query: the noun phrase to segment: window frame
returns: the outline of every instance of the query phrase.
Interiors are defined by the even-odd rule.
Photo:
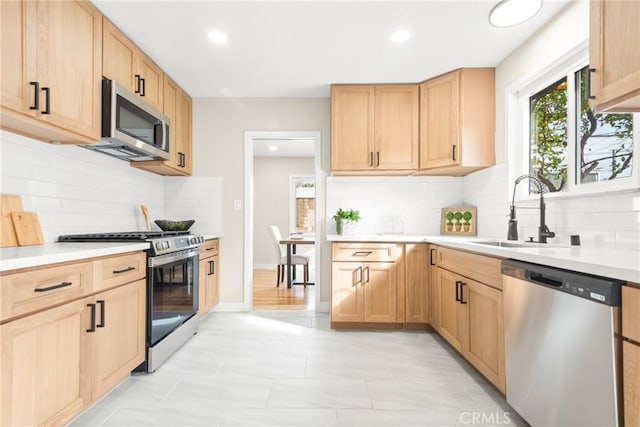
[[[514,150],[516,156],[511,156],[509,170],[510,178],[510,190],[513,189],[513,181],[517,176],[530,173],[531,151],[530,130],[530,98],[553,83],[567,76],[567,152],[568,156],[566,189],[558,192],[545,192],[545,198],[565,198],[640,190],[640,162],[638,158],[640,154],[640,113],[635,114],[633,124],[633,149],[632,172],[630,177],[610,180],[586,183],[581,183],[579,179],[580,169],[578,151],[577,104],[576,99],[577,95],[575,73],[589,64],[589,53],[587,46],[562,61],[549,67],[537,76],[531,78],[512,91],[511,99],[515,105],[510,108],[515,108],[516,129],[514,133],[508,132],[508,136],[514,136],[517,142],[508,147]],[[533,200],[539,198],[538,194],[530,193],[528,185],[520,185],[515,192],[516,200],[521,201]]]

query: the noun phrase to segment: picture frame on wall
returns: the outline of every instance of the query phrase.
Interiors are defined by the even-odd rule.
[[[477,235],[477,209],[474,207],[449,207],[447,208],[442,208],[441,219],[441,235],[458,235],[473,236]]]

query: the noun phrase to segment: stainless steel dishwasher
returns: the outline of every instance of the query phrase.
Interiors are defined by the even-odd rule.
[[[617,340],[614,328],[618,323],[615,318],[619,312],[613,308],[621,304],[621,281],[511,260],[502,262],[503,284],[506,382],[506,401],[532,426],[619,426],[618,397],[619,393],[616,371]]]

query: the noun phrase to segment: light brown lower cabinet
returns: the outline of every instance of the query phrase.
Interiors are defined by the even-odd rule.
[[[370,322],[391,323],[398,322],[396,306],[397,278],[396,272],[397,268],[395,263],[374,262],[370,263],[346,262],[334,262],[332,269],[332,313],[331,317],[333,322]]]
[[[138,268],[140,259],[146,259],[143,251],[89,261],[54,265],[1,274],[1,285],[9,291],[1,295],[10,311],[2,314],[0,328],[1,345],[0,362],[0,426],[62,425],[127,377],[145,359],[146,287],[144,263]],[[121,274],[117,274],[121,266],[126,266]],[[115,267],[114,278],[108,277]]]
[[[1,411],[0,426],[13,426],[62,425],[67,420],[86,406],[90,400],[90,382],[87,353],[89,335],[86,331],[89,327],[90,319],[85,300],[78,300],[32,315],[15,320],[0,326],[0,335],[2,340],[1,361]]]
[[[504,337],[502,292],[492,287],[439,267],[436,274],[436,288],[439,300],[438,332],[477,369],[503,393],[506,389],[504,354]]]
[[[405,244],[405,263],[406,269],[405,280],[405,323],[427,323],[429,320],[429,249],[429,245],[424,243],[412,244]]]
[[[623,391],[624,399],[624,418],[626,426],[640,426],[640,346],[627,341],[623,341]]]
[[[213,239],[205,242],[202,246],[199,264],[199,293],[198,298],[199,300],[198,315],[203,316],[213,307],[219,302],[219,257],[218,253],[219,239]]]
[[[103,292],[88,299],[87,304],[96,304],[96,324],[95,333],[89,333],[90,339],[89,343],[92,360],[90,367],[92,375],[92,400],[97,399],[118,384],[145,359],[145,324],[146,290],[145,279]]]
[[[430,244],[428,248],[429,252],[428,277],[428,322],[435,330],[439,330],[439,319],[440,313],[439,300],[439,296],[437,282],[437,246]]]

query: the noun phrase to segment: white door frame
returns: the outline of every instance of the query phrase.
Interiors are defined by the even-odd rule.
[[[314,247],[315,261],[314,289],[315,293],[315,310],[320,312],[321,306],[320,298],[321,294],[321,242],[322,237],[320,233],[324,219],[325,204],[324,189],[324,184],[321,180],[321,155],[322,151],[321,132],[317,131],[308,132],[300,131],[244,131],[244,138],[244,259],[244,282],[243,303],[245,311],[252,311],[253,307],[253,219],[254,215],[253,196],[253,181],[254,173],[253,162],[254,146],[255,140],[281,139],[301,139],[314,140],[315,149],[314,158],[316,189],[316,232],[315,236],[316,240]]]

